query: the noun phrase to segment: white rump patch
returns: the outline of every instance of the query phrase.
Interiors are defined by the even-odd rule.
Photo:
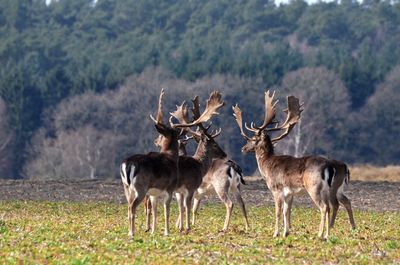
[[[128,182],[127,181],[126,166],[126,164],[124,163],[122,163],[121,168],[121,178],[123,183],[127,186],[129,186]]]
[[[324,176],[323,185],[323,189],[329,189],[328,181],[329,177],[329,170],[330,169],[326,168],[324,170]]]

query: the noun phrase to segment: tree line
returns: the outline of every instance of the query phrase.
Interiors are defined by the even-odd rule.
[[[278,6],[272,1],[257,0],[243,1],[212,0],[202,1],[171,0],[165,1],[143,0],[99,0],[95,3],[91,0],[59,0],[47,5],[45,0],[0,0],[0,111],[2,111],[0,153],[2,164],[1,177],[61,176],[69,177],[81,167],[90,170],[82,175],[90,177],[112,175],[120,158],[132,151],[147,151],[153,148],[151,136],[133,139],[151,128],[146,115],[162,85],[170,85],[171,107],[180,100],[187,99],[197,94],[204,95],[212,89],[221,89],[228,103],[240,102],[252,116],[261,113],[259,100],[265,87],[296,93],[305,101],[307,108],[295,137],[280,147],[282,152],[302,153],[315,153],[338,156],[352,163],[372,163],[381,164],[398,163],[400,155],[397,141],[399,126],[397,101],[400,51],[398,44],[400,40],[400,6],[398,2],[376,1],[345,1],[310,5],[300,0]],[[228,118],[220,120],[224,129],[223,146],[249,170],[255,166],[251,159],[240,155],[240,137]],[[98,150],[86,150],[85,146],[103,146]],[[100,169],[93,164],[104,165],[106,161],[113,161]],[[231,115],[227,107],[225,115]]]

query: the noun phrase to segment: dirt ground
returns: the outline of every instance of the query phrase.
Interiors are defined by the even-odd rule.
[[[119,203],[126,203],[123,190],[122,183],[118,180],[59,181],[6,180],[0,180],[0,200],[35,200],[58,201],[77,201],[88,202],[99,201]],[[354,210],[394,211],[400,211],[400,182],[370,182],[352,181],[346,190],[345,194],[351,199]],[[260,178],[246,177],[247,185],[243,186],[242,192],[245,203],[251,205],[266,205],[273,206],[273,201],[272,196],[264,181]],[[308,195],[300,195],[295,197],[294,204],[306,206],[314,206]],[[204,201],[218,201],[218,199],[214,194],[210,194]]]

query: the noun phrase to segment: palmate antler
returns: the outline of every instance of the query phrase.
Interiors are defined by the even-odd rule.
[[[200,114],[200,107],[199,98],[197,95],[192,101],[193,105],[192,109],[193,115],[194,120],[199,120],[202,116],[204,117],[207,112],[210,113],[214,113],[210,115],[219,114],[219,113],[215,111],[224,105],[224,103],[221,98],[222,96],[219,92],[215,91],[213,91],[206,103],[206,110],[202,113],[204,114]],[[207,132],[211,128],[211,123],[206,127],[201,123],[197,125],[199,128],[206,137],[210,138],[214,138],[218,136],[221,132],[221,128],[215,131],[212,131],[211,134]]]
[[[216,111],[220,108],[225,104],[222,100],[222,96],[220,92],[215,91],[211,93],[211,95],[207,101],[205,110],[200,115],[200,106],[198,97],[196,96],[193,101],[193,117],[194,121],[188,123],[188,117],[185,113],[187,110],[187,108],[183,106],[182,107],[178,106],[176,111],[170,114],[177,119],[181,124],[174,124],[174,126],[178,126],[181,128],[187,128],[195,126],[199,126],[201,130],[208,131],[209,127],[205,129],[202,123],[209,121],[214,115],[220,114]],[[196,134],[195,132],[191,131],[191,133]]]
[[[274,143],[282,139],[287,136],[297,123],[299,122],[301,113],[304,109],[302,109],[303,104],[299,104],[299,99],[293,96],[288,96],[287,98],[288,108],[283,111],[287,114],[287,116],[285,122],[281,125],[274,128],[268,129],[268,131],[272,131],[283,130],[285,131],[279,136],[270,140]]]
[[[284,112],[288,115],[284,123],[273,128],[267,128],[267,126],[276,123],[274,120],[276,113],[276,105],[278,102],[278,100],[274,101],[275,92],[273,92],[271,96],[269,91],[265,91],[265,115],[263,124],[259,127],[255,126],[253,122],[251,123],[251,127],[249,127],[245,124],[246,129],[253,132],[258,136],[263,130],[268,131],[276,131],[283,130],[284,132],[279,136],[270,140],[274,143],[282,139],[288,135],[295,125],[299,122],[303,104],[299,104],[299,99],[293,96],[288,96],[287,100],[288,104],[288,108]],[[250,140],[251,138],[245,134],[244,129],[243,131],[242,113],[238,105],[233,107],[234,116],[241,132],[241,134],[246,140]]]
[[[202,134],[197,131],[193,131],[188,127],[198,126],[204,135],[214,138],[220,134],[221,130],[215,132],[211,134],[208,133],[208,129],[212,126],[210,125],[204,128],[203,124],[211,119],[215,115],[220,114],[216,111],[224,105],[221,93],[213,91],[210,96],[206,103],[206,107],[202,114],[200,111],[200,107],[198,95],[192,100],[193,104],[192,113],[193,111],[193,121],[189,122],[187,107],[184,103],[182,105],[178,106],[176,111],[170,113],[172,117],[176,118],[181,124],[173,124],[172,126],[183,128],[188,132],[189,132],[193,135],[199,136]],[[170,121],[172,124],[172,119]]]

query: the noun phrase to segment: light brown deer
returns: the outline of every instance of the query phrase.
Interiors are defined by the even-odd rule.
[[[192,212],[193,212],[192,224],[195,225],[195,218],[202,198],[208,193],[213,190],[215,191],[221,201],[225,204],[226,210],[225,220],[223,228],[223,231],[227,231],[229,224],[234,204],[233,205],[232,195],[236,200],[243,214],[245,221],[245,227],[247,231],[249,228],[249,224],[245,205],[241,195],[240,185],[245,183],[243,179],[241,168],[232,160],[224,158],[213,159],[213,162],[207,173],[203,178],[201,185],[197,190],[194,196],[194,200]]]
[[[288,107],[286,111],[287,117],[283,124],[270,128],[266,127],[275,123],[276,105],[277,101],[274,102],[274,93],[271,95],[268,90],[265,94],[265,117],[262,126],[255,126],[253,122],[249,128],[245,123],[245,128],[255,134],[251,137],[247,136],[243,130],[242,117],[242,113],[240,109],[237,105],[233,108],[234,115],[240,130],[241,134],[247,141],[246,145],[242,149],[242,153],[254,152],[258,165],[258,167],[274,197],[276,219],[274,236],[277,237],[280,233],[280,218],[282,211],[284,218],[284,234],[285,238],[289,234],[291,209],[294,195],[304,190],[308,193],[314,202],[319,207],[321,214],[321,218],[318,236],[327,238],[329,235],[329,217],[331,200],[336,197],[335,189],[332,188],[332,181],[335,177],[336,170],[333,162],[322,157],[314,156],[309,156],[298,158],[290,156],[279,156],[274,154],[274,144],[288,135],[299,120],[302,109],[298,99],[293,96],[288,96]],[[283,130],[282,134],[275,138],[270,138],[269,133]]]
[[[347,165],[340,161],[335,160],[331,160],[336,170],[336,175],[332,182],[332,188],[333,190],[332,195],[336,192],[336,196],[333,196],[331,198],[332,215],[330,221],[330,227],[333,228],[337,214],[338,209],[339,207],[339,203],[346,209],[352,229],[356,229],[356,226],[353,215],[352,209],[351,202],[344,194],[344,187],[349,184],[350,178],[350,172]]]
[[[240,185],[244,183],[241,167],[233,161],[227,158],[225,152],[224,155],[215,157],[205,176],[203,178],[200,186],[194,195],[194,200],[192,212],[193,216],[192,223],[194,226],[197,211],[201,200],[205,195],[214,189],[221,201],[225,204],[226,210],[225,223],[224,221],[223,231],[226,231],[228,228],[233,208],[233,201],[231,197],[233,195],[238,203],[245,219],[246,230],[248,230],[249,226],[246,209],[240,191]],[[193,101],[193,108],[194,116],[198,116],[199,102],[197,96]],[[214,141],[213,145],[220,148],[218,144]]]

